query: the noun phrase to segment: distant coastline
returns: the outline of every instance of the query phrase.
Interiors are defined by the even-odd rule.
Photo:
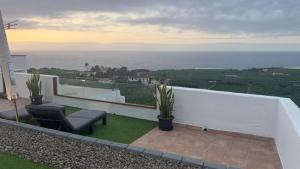
[[[32,67],[39,68],[47,67],[50,68],[52,67],[64,69],[85,70],[84,63],[88,62],[91,66],[100,65],[114,67],[120,67],[124,66],[130,69],[147,69],[151,70],[172,69],[235,69],[266,68],[274,67],[293,68],[300,69],[300,52],[165,52],[155,52],[133,51],[50,51],[52,52],[44,51],[39,51],[31,52],[24,52],[20,53],[27,55],[28,68]]]

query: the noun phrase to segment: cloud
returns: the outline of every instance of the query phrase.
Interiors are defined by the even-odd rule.
[[[186,0],[182,1],[178,0],[126,0],[122,1],[116,0],[90,0],[86,1],[80,0],[74,0],[70,1],[64,0],[28,0],[24,1],[16,0],[0,0],[0,5],[6,18],[11,19],[23,18],[21,19],[27,22],[26,27],[28,27],[30,22],[33,22],[32,27],[46,27],[50,29],[59,29],[63,23],[68,28],[82,30],[85,22],[80,23],[76,22],[76,18],[85,17],[89,21],[95,24],[84,27],[84,30],[92,30],[96,27],[101,27],[116,24],[125,24],[142,26],[147,25],[151,25],[158,26],[158,31],[165,31],[169,28],[175,28],[180,32],[188,30],[210,33],[221,34],[246,34],[258,36],[285,36],[300,35],[300,0],[250,0]],[[34,18],[39,18],[39,20],[34,20]],[[61,24],[54,24],[58,22]]]

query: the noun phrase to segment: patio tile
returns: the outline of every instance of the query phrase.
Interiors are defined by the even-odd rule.
[[[247,158],[248,154],[248,153],[247,149],[246,151],[238,149],[234,149],[235,148],[231,149],[232,150],[226,152],[224,158],[225,163],[231,166],[239,168],[245,168],[247,164],[246,163]]]
[[[207,149],[207,150],[204,156],[204,160],[210,161],[213,162],[222,163],[224,162],[224,158],[226,150],[226,148],[218,146],[212,145]]]
[[[276,159],[273,154],[271,154],[259,151],[249,151],[248,159],[247,160],[247,164],[246,168],[249,169],[257,168],[264,169],[276,169]]]
[[[231,133],[219,131],[212,131],[210,130],[206,132],[196,128],[192,128],[180,125],[180,126],[175,125],[174,130],[169,132],[161,131],[157,128],[152,130],[134,142],[132,145],[161,151],[165,151],[171,153],[179,154],[183,156],[215,163],[242,169],[252,169],[256,168],[263,169],[282,169],[280,161],[276,149],[274,146],[273,140],[254,136],[250,136],[243,134]]]

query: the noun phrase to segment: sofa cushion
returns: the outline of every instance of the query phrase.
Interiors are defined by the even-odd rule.
[[[86,118],[76,117],[68,117],[70,116],[66,117],[66,118],[73,127],[74,130],[77,131],[82,129],[88,126],[90,126],[93,120],[93,119]]]
[[[83,118],[93,119],[93,121],[97,121],[106,116],[106,112],[105,111],[91,110],[82,110],[75,112],[69,115],[68,116],[68,117],[72,117]]]

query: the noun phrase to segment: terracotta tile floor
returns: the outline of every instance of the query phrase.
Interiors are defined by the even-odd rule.
[[[14,109],[14,106],[12,102],[8,100],[2,99],[0,99],[0,111],[10,110]],[[17,107],[19,108],[23,107],[28,104],[30,104],[30,100],[28,99],[20,98],[18,99],[17,100]]]
[[[159,150],[183,155],[207,161],[219,163],[243,169],[282,169],[281,164],[274,144],[272,139],[263,138],[238,134],[216,131],[203,131],[198,129],[180,125],[176,125],[173,131],[169,132],[160,131],[157,127],[137,140],[132,144],[136,146]]]

